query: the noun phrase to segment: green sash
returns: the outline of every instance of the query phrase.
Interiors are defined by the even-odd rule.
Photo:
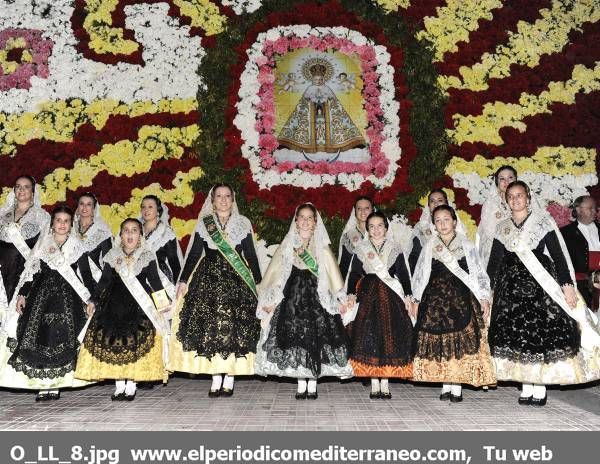
[[[302,260],[309,270],[313,274],[318,277],[318,265],[314,257],[305,249],[303,252],[298,254],[298,257]]]
[[[224,238],[212,215],[207,215],[202,218],[207,231],[220,252],[253,292],[255,296],[257,295],[255,282],[251,272],[247,265],[237,252]]]

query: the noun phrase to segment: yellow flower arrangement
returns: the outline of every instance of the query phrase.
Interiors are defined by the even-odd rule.
[[[411,0],[375,0],[377,4],[383,8],[387,12],[394,12],[400,9],[406,9],[410,6]]]
[[[119,2],[115,0],[86,0],[85,9],[87,13],[82,25],[90,37],[89,48],[99,54],[121,54],[128,55],[137,51],[139,47],[138,42],[124,38],[124,29],[113,26],[112,15]],[[209,35],[217,34],[223,31],[226,21],[226,17],[220,14],[218,7],[208,0],[174,0],[174,4],[180,8],[181,14],[190,18],[192,26],[201,28]]]
[[[447,175],[452,176],[458,173],[466,174],[475,173],[482,178],[490,176],[502,165],[511,165],[519,172],[542,172],[556,177],[567,175],[579,176],[587,174],[594,174],[596,170],[595,163],[597,154],[595,149],[565,147],[561,145],[557,147],[540,147],[533,156],[513,157],[497,157],[489,160],[478,154],[471,162],[457,157],[452,158],[446,170]]]
[[[574,30],[580,30],[582,24],[588,22],[596,22],[600,20],[600,2],[592,0],[553,0],[551,9],[540,10],[542,17],[532,24],[523,22],[518,23],[518,32],[511,33],[507,44],[499,45],[494,53],[485,53],[480,62],[470,67],[460,67],[461,79],[455,76],[440,76],[438,82],[443,89],[447,89],[451,87],[476,91],[482,91],[488,89],[487,80],[494,78],[503,78],[510,75],[510,65],[515,64],[525,65],[532,68],[538,65],[541,56],[560,52],[569,40],[569,33]]]
[[[173,3],[179,7],[182,15],[190,17],[192,26],[203,28],[207,35],[213,35],[218,34],[224,30],[227,18],[220,14],[218,7],[208,0],[173,0]]]
[[[157,102],[143,101],[127,104],[114,100],[109,99],[92,101],[88,104],[78,99],[68,101],[42,102],[40,111],[20,114],[14,114],[8,115],[0,113],[0,155],[11,155],[15,153],[17,145],[22,145],[34,139],[42,139],[58,142],[71,142],[75,132],[82,124],[91,123],[98,130],[102,129],[110,117],[116,115],[124,115],[132,117],[160,113],[188,113],[197,109],[197,100],[190,99],[161,100]]]
[[[576,65],[573,69],[572,78],[565,82],[551,82],[547,90],[538,95],[522,94],[518,103],[495,102],[486,104],[481,115],[473,116],[454,115],[454,130],[448,130],[448,135],[458,144],[481,141],[496,145],[502,145],[504,142],[499,133],[502,127],[513,127],[524,133],[526,126],[522,121],[525,117],[543,113],[550,113],[549,106],[554,103],[574,104],[577,92],[589,93],[600,89],[600,62],[592,69],[588,68],[583,65]]]
[[[420,31],[415,35],[419,39],[426,39],[432,43],[435,53],[435,61],[441,61],[445,52],[454,52],[458,50],[457,43],[468,40],[470,32],[477,30],[479,19],[492,19],[491,10],[502,7],[502,2],[498,0],[448,0],[446,6],[437,9],[437,17],[425,17],[424,22],[425,29]]]
[[[184,152],[184,147],[191,147],[199,132],[198,125],[192,125],[180,128],[168,128],[157,126],[143,126],[138,132],[138,139],[134,141],[123,140],[113,144],[105,144],[97,154],[92,156],[88,159],[77,159],[72,169],[57,168],[42,180],[42,199],[44,204],[53,204],[60,201],[65,201],[67,189],[73,191],[81,187],[91,186],[94,178],[100,171],[105,171],[114,176],[130,176],[150,171],[153,161],[160,159],[173,158],[180,158]],[[2,201],[11,189],[6,186],[3,190]]]
[[[123,204],[102,205],[102,214],[113,231],[117,232],[120,224],[126,217],[137,217],[140,212],[140,206],[142,198],[146,195],[153,194],[158,196],[165,203],[169,203],[181,207],[190,206],[194,200],[194,192],[190,186],[190,182],[200,178],[203,174],[201,168],[196,167],[185,173],[179,171],[172,183],[175,188],[169,189],[165,189],[159,183],[154,183],[143,188],[136,188],[132,190],[130,200]],[[171,224],[177,236],[180,238],[190,234],[193,230],[197,219],[189,220],[184,220],[176,218],[171,218]]]

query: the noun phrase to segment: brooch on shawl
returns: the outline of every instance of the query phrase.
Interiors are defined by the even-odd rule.
[[[495,214],[496,218],[499,219],[503,216],[502,215],[501,211],[497,211]]]
[[[56,252],[57,250],[58,249],[54,246],[50,246],[48,250],[49,253],[52,254]]]
[[[207,231],[209,234],[213,234],[216,230],[216,224],[213,222],[212,222],[206,226],[207,230]]]
[[[437,253],[441,253],[443,250],[443,246],[440,244],[439,244],[435,247],[435,250]]]
[[[375,257],[375,253],[371,251],[369,251],[367,255],[368,259],[373,260]]]

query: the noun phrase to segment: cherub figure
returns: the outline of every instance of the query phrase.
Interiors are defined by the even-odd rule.
[[[337,86],[342,92],[347,93],[354,89],[356,85],[355,78],[354,74],[348,74],[344,72],[340,72],[337,77]]]
[[[302,85],[302,80],[297,77],[295,73],[291,72],[286,74],[282,73],[279,77],[276,84],[279,87],[278,94],[281,94],[287,92],[297,92],[297,86]]]

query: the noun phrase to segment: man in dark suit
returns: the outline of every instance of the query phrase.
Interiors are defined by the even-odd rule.
[[[572,214],[575,220],[568,225],[560,229],[566,243],[574,268],[576,274],[577,286],[589,307],[592,307],[592,289],[589,277],[589,251],[600,251],[600,225],[596,220],[596,201],[590,196],[580,196],[574,201]]]

